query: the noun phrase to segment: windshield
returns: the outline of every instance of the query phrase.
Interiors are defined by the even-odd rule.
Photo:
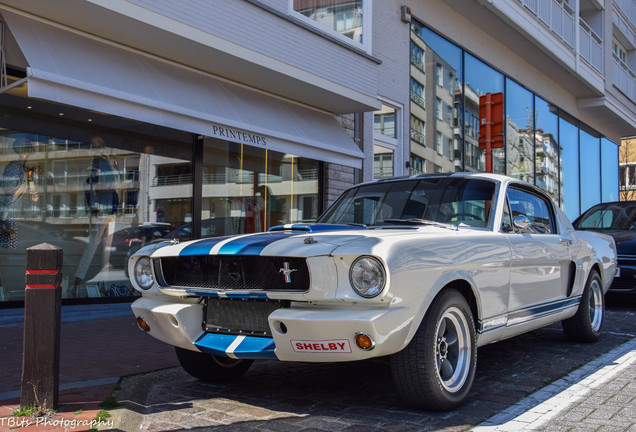
[[[575,224],[575,229],[592,229],[597,230],[601,229],[614,230],[636,230],[636,204],[614,203],[595,207],[591,209],[577,220]]]
[[[317,222],[322,223],[347,224],[360,224],[368,226],[393,225],[402,221],[409,221],[416,223],[420,220],[482,228],[489,228],[491,219],[496,187],[496,182],[483,179],[444,177],[427,178],[366,184],[349,190],[338,199]]]

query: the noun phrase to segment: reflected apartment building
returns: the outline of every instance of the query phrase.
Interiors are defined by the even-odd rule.
[[[125,266],[126,258],[145,243],[263,232],[274,225],[311,222],[348,187],[363,181],[404,175],[486,170],[486,156],[478,141],[483,130],[479,98],[489,93],[503,95],[504,146],[493,149],[492,171],[517,177],[546,189],[571,218],[594,203],[618,199],[618,144],[622,136],[636,136],[636,16],[635,0],[568,0],[476,2],[472,0],[418,0],[410,3],[391,0],[258,0],[204,1],[132,0],[95,3],[87,0],[19,0],[0,0],[0,191],[0,307],[19,307],[24,294],[24,249],[45,241],[64,249],[63,290],[64,302],[109,302],[133,297]]]

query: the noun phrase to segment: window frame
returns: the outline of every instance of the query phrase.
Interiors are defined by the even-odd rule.
[[[529,187],[525,187],[521,184],[511,184],[507,187],[505,199],[505,205],[508,206],[508,210],[512,224],[512,231],[504,231],[503,220],[502,218],[502,232],[509,232],[517,234],[550,235],[559,235],[559,224],[557,223],[557,219],[553,201],[549,197],[534,189]],[[550,227],[550,232],[539,232],[529,229],[534,224],[527,213],[523,213],[530,221],[530,227],[526,230],[520,230],[514,226],[514,220],[515,218],[510,201],[510,192],[513,191],[520,192],[522,193],[533,196],[545,204],[548,215],[548,220]]]
[[[289,16],[317,30],[318,32],[323,33],[335,38],[339,41],[356,48],[361,49],[370,54],[372,53],[372,0],[362,0],[362,42],[358,42],[340,33],[336,30],[307,17],[294,9],[294,0],[288,0],[288,12]]]

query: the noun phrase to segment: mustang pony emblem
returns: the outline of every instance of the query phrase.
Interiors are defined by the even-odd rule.
[[[297,271],[297,269],[290,269],[289,264],[289,262],[283,262],[283,267],[279,269],[279,273],[283,273],[283,274],[285,278],[285,283],[291,283],[291,273]]]

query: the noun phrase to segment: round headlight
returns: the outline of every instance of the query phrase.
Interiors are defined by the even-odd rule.
[[[381,262],[376,258],[368,256],[364,256],[357,259],[350,268],[350,281],[354,290],[361,296],[367,298],[375,297],[381,293],[385,284],[385,271]]]
[[[139,287],[145,290],[151,288],[154,283],[154,279],[152,269],[152,263],[150,257],[143,257],[138,259],[134,267],[134,276],[135,280]]]

